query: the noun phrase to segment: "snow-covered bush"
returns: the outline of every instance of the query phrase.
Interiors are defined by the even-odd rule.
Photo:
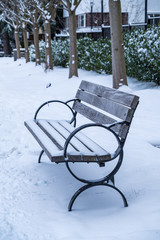
[[[86,70],[92,70],[92,56],[93,40],[91,38],[85,37],[86,38],[82,38],[77,41],[78,55],[78,67]]]
[[[39,42],[39,47],[41,59],[41,62],[45,62],[45,43],[43,40]],[[34,45],[30,45],[29,49],[30,55],[30,59],[31,61],[35,61],[36,56],[35,52],[35,48]]]
[[[112,70],[111,57],[111,47],[110,40],[108,39],[99,39],[96,41],[95,41],[92,39],[86,37],[81,39],[80,38],[77,42],[78,50],[78,61],[79,67],[86,70],[91,70],[100,73],[104,72],[109,74]]]
[[[159,85],[160,85],[160,27],[152,26],[146,30],[142,29],[137,29],[133,31],[129,32],[124,35],[124,39],[125,53],[127,72],[127,75],[133,77],[137,78],[138,80],[145,81],[152,81]]]
[[[53,63],[55,66],[59,66],[66,67],[69,65],[69,44],[68,39],[63,39],[65,40],[58,39],[60,40],[52,40],[51,44],[52,48]],[[43,40],[39,42],[39,46],[41,59],[41,62],[45,62],[45,43]],[[30,59],[31,61],[35,61],[35,49],[34,45],[32,45],[29,47],[30,55]]]
[[[111,73],[111,53],[110,40],[108,39],[100,39],[96,41],[90,38],[86,37],[85,38],[79,39],[77,40],[78,54],[78,67],[86,70],[90,70],[95,71],[99,73],[105,72],[106,73]],[[56,66],[68,67],[69,65],[69,39],[60,39],[56,40],[52,40],[52,48],[53,64]],[[40,41],[39,47],[40,45],[41,62],[45,62],[45,43],[44,41]],[[34,45],[30,45],[30,53],[31,61],[35,61],[35,50]]]
[[[142,29],[136,29],[131,31],[125,32],[124,37],[124,46],[126,63],[127,73],[128,76],[134,77],[142,81],[152,81],[159,85],[160,85],[160,27],[152,26],[146,30]],[[88,37],[77,39],[78,55],[78,67],[87,70],[91,70],[100,73],[104,72],[108,74],[112,73],[111,45],[110,39],[99,39],[96,41]],[[69,40],[67,39],[52,40],[52,44],[53,62],[55,66],[59,65],[63,67],[69,66]],[[41,41],[40,44],[41,61],[44,62],[45,58],[45,43]],[[33,44],[30,48],[31,61],[35,61],[35,52]]]
[[[53,40],[51,44],[52,46],[52,52],[53,60],[53,64],[56,66],[68,67],[69,65],[69,39],[59,39],[57,40]]]
[[[35,49],[34,45],[30,45],[29,48],[30,57],[30,61],[35,61],[35,56],[36,58],[35,53]]]

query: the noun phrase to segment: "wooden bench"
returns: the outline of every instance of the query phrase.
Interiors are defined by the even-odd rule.
[[[125,207],[129,206],[124,195],[114,184],[114,176],[120,168],[123,158],[123,149],[135,110],[139,101],[139,97],[128,93],[106,87],[86,81],[82,81],[74,99],[64,102],[57,100],[53,100],[46,102],[40,106],[36,112],[33,120],[27,121],[26,120],[25,125],[38,142],[42,149],[38,162],[40,163],[42,155],[44,151],[51,161],[57,163],[65,163],[70,173],[78,180],[86,184],[76,192],[71,199],[67,210],[71,211],[75,199],[84,191],[89,188],[100,185],[107,186],[116,190],[121,195]],[[118,158],[116,165],[111,172],[104,177],[95,181],[83,179],[77,176],[70,167],[70,162],[74,163],[78,162],[89,163],[96,163],[101,167],[105,166],[105,163]],[[118,144],[118,146],[112,154],[83,133],[82,130],[92,128],[92,127],[101,128],[105,131],[109,131],[115,138]],[[56,120],[38,119],[38,115],[41,109],[47,104],[60,103],[69,108],[73,116],[69,122],[64,120]],[[92,121],[76,128],[76,123],[77,113],[82,115]],[[72,102],[73,102],[73,106],[71,107]]]
[[[13,53],[14,61],[18,60],[17,59],[17,49],[13,49]],[[25,48],[20,48],[20,53],[21,57],[25,57]]]
[[[0,51],[0,57],[4,57],[4,51]]]

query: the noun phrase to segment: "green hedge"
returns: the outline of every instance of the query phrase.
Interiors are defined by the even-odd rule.
[[[152,81],[159,85],[160,85],[160,27],[153,26],[146,30],[142,29],[132,30],[134,31],[125,32],[124,37],[124,45],[127,73],[127,75],[136,78],[141,81]],[[111,43],[109,39],[99,39],[95,41],[90,38],[86,37],[77,40],[78,54],[78,67],[82,69],[96,71],[94,72],[102,73],[111,74],[112,70],[111,47]],[[55,66],[59,65],[63,67],[69,67],[69,40],[67,39],[52,40],[52,46],[53,62]],[[43,63],[45,59],[45,43],[41,41],[40,44],[41,59]],[[31,61],[35,61],[35,53],[33,44],[30,48]]]
[[[86,70],[90,70],[95,71],[99,73],[105,72],[106,73],[111,73],[112,69],[111,68],[111,51],[110,40],[106,39],[100,39],[96,41],[95,41],[90,38],[86,37],[81,39],[80,38],[77,42],[78,52],[78,67]],[[57,40],[53,40],[51,44],[52,44],[52,48],[53,64],[56,66],[68,67],[69,65],[69,40],[67,39],[59,39]],[[41,61],[44,62],[45,60],[45,45],[44,41],[41,41],[39,45],[40,47]],[[35,61],[35,52],[34,45],[30,45],[30,51],[31,61]]]
[[[89,38],[85,37],[85,38],[80,39],[77,41],[78,53],[78,60],[79,68],[81,68],[87,70],[91,70],[100,73],[104,72],[109,74],[112,72],[111,55],[111,44],[109,39],[99,39],[96,41],[93,40]]]
[[[125,55],[127,71],[127,75],[133,77],[137,78],[138,80],[145,81],[152,81],[156,83],[158,85],[160,85],[160,27],[158,27],[152,26],[146,30],[142,29],[138,29],[131,32],[126,33],[124,36]]]

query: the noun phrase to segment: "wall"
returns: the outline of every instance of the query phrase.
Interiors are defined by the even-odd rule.
[[[128,12],[128,19],[129,23],[140,23],[144,22],[145,16],[144,12],[145,6],[145,1],[143,0],[121,0],[122,12]],[[77,15],[85,13],[90,13],[91,9],[90,4],[90,0],[82,0],[82,1],[78,8],[76,12]],[[101,0],[94,0],[93,12],[101,12]],[[104,12],[109,12],[108,1],[109,0],[103,0],[104,6]],[[64,15],[62,16],[66,17],[68,16],[68,12],[64,11]],[[159,1],[160,3],[160,0],[149,0],[152,1]]]
[[[148,0],[148,12],[149,12],[152,13],[150,12],[156,13],[156,12],[160,13],[160,0]]]

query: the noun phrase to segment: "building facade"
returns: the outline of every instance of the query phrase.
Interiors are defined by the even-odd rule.
[[[79,6],[76,11],[77,21],[77,37],[85,36],[85,34],[90,35],[96,39],[101,36],[108,36],[110,32],[109,9],[108,0],[83,0]],[[160,21],[160,0],[121,0],[122,18],[122,23],[124,28],[127,28],[136,26],[140,26],[144,27],[146,23],[147,24],[158,24]],[[63,13],[64,29],[59,36],[68,36],[69,25],[68,16],[68,12],[64,10]]]
[[[160,23],[160,0],[148,0],[148,24],[156,24],[156,25]]]

